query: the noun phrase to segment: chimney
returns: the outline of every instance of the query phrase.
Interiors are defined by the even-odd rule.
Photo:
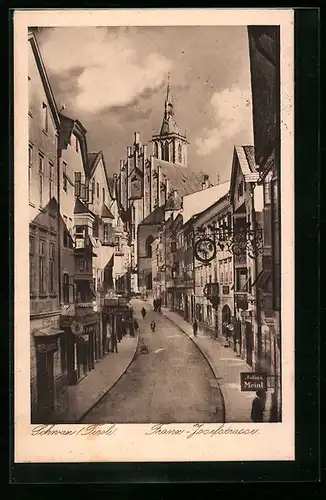
[[[202,188],[203,190],[208,188],[209,186],[209,175],[205,174],[204,177],[204,179],[202,184]]]
[[[120,159],[120,171],[124,169],[124,165],[125,163],[124,159]]]

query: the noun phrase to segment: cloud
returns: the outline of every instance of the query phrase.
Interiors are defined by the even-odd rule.
[[[71,74],[75,70],[75,84],[73,88],[78,90],[68,96],[73,106],[83,111],[94,113],[112,106],[126,106],[143,94],[147,94],[161,86],[172,66],[172,62],[160,53],[149,50],[146,54],[138,52],[132,43],[127,31],[123,29],[108,30],[107,28],[56,28],[43,31],[41,39],[41,50],[47,67],[54,76]]]
[[[203,156],[209,155],[227,141],[230,140],[240,132],[244,131],[248,132],[248,130],[251,126],[251,96],[249,90],[233,87],[214,93],[209,101],[213,109],[215,126],[209,129],[205,129],[203,135],[196,140],[197,150],[197,154]]]

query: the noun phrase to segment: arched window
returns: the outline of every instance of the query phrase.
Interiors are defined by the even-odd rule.
[[[182,163],[182,147],[181,143],[179,143],[178,148],[178,162],[181,163]]]
[[[152,244],[154,240],[153,236],[151,235],[147,237],[145,246],[146,256],[147,257],[151,258],[152,256]]]
[[[169,161],[169,145],[166,141],[165,143],[161,145],[162,155],[162,160]]]

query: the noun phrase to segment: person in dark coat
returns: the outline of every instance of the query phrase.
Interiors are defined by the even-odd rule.
[[[156,327],[156,325],[155,321],[152,321],[150,325],[152,332],[154,332]]]
[[[146,316],[146,311],[144,307],[141,309],[141,313],[143,320]]]
[[[153,302],[153,307],[154,311],[157,311],[157,299],[154,299]]]
[[[193,333],[195,337],[197,336],[198,328],[198,323],[196,319],[195,319],[193,323]]]
[[[262,422],[265,408],[266,396],[265,391],[260,390],[256,392],[256,395],[252,403],[251,416],[251,420],[254,422]]]
[[[117,353],[118,353],[117,340],[117,336],[115,332],[112,332],[111,335],[111,351]]]

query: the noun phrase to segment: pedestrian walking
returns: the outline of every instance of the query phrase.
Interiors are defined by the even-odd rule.
[[[152,332],[154,332],[156,327],[156,325],[155,321],[152,321],[150,325]]]
[[[155,313],[157,310],[157,299],[154,299],[153,302],[153,309]]]
[[[196,319],[195,319],[193,323],[193,333],[195,337],[197,336],[198,328],[198,323]]]
[[[141,309],[141,313],[143,320],[146,316],[146,311],[144,307]]]
[[[256,395],[252,403],[251,414],[251,420],[254,422],[262,422],[265,408],[266,396],[266,395],[265,391],[261,390],[260,390],[256,392]]]
[[[118,353],[117,338],[117,336],[115,332],[112,332],[111,335],[111,349],[112,353]]]
[[[136,336],[134,334],[134,322],[131,320],[130,319],[129,326],[129,332],[131,337],[132,337]]]

